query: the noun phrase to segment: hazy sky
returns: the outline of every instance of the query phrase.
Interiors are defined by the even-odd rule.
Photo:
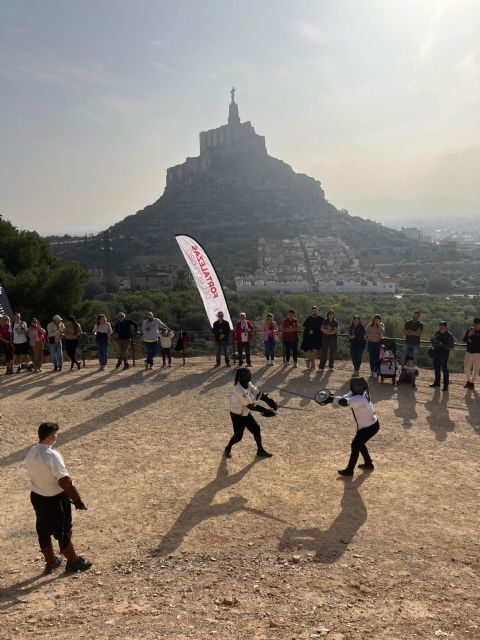
[[[241,120],[251,120],[258,133],[266,136],[268,152],[321,181],[329,201],[357,216],[382,218],[397,215],[480,213],[480,0],[267,0],[81,0],[0,0],[0,213],[22,228],[35,229],[43,233],[101,229],[156,200],[164,191],[166,168],[198,153],[198,132],[226,123],[230,86],[236,85]]]

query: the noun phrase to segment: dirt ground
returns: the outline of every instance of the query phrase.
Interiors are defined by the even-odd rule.
[[[213,360],[198,358],[165,370],[134,368],[99,372],[93,364],[78,372],[23,374],[1,379],[0,504],[0,639],[8,638],[191,639],[340,639],[480,638],[480,539],[479,516],[480,405],[478,393],[464,390],[462,376],[454,376],[448,395],[428,387],[432,373],[423,371],[416,390],[372,383],[372,394],[382,427],[370,447],[376,466],[372,474],[357,472],[353,479],[339,479],[336,470],[345,466],[355,427],[350,410],[325,407],[277,391],[273,394],[283,407],[273,419],[260,418],[265,447],[275,455],[269,460],[256,460],[253,438],[247,433],[228,461],[221,455],[231,432],[229,405],[233,369],[212,369]],[[48,419],[60,422],[58,446],[89,510],[74,513],[74,540],[78,551],[94,561],[91,571],[67,577],[62,570],[43,577],[43,560],[38,550],[24,457],[35,441],[38,423]],[[324,386],[345,392],[351,367],[342,361],[330,376],[281,366],[269,367],[254,361],[253,378],[267,392],[283,386],[309,395]]]

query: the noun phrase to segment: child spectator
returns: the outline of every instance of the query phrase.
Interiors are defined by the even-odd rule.
[[[165,328],[160,331],[160,343],[163,363],[162,368],[166,367],[166,362],[168,359],[168,367],[171,367],[171,350],[172,340],[176,334],[173,331],[167,328]]]
[[[412,385],[415,390],[416,388],[416,378],[419,374],[419,370],[412,355],[409,355],[405,363],[402,367],[399,379],[397,384],[407,384]]]

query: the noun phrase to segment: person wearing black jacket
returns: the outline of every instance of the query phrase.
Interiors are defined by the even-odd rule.
[[[354,370],[353,375],[358,377],[362,360],[362,355],[366,346],[366,338],[365,340],[366,331],[365,327],[361,322],[360,316],[354,314],[349,330],[349,343],[351,357]]]
[[[441,371],[443,374],[443,390],[448,392],[449,381],[448,360],[450,352],[454,347],[454,337],[448,330],[448,325],[446,321],[439,321],[439,328],[431,338],[432,348],[433,346],[433,359],[435,375],[434,381],[429,387],[439,387],[441,380]]]
[[[114,326],[114,333],[118,341],[120,351],[116,366],[117,370],[123,361],[124,364],[123,369],[125,370],[129,368],[128,357],[128,351],[132,338],[138,331],[137,323],[127,318],[124,312],[118,312],[117,316],[117,320]]]
[[[308,371],[315,371],[315,359],[317,354],[321,347],[322,341],[322,333],[321,328],[324,321],[324,318],[318,315],[318,306],[312,306],[311,315],[307,317],[303,324],[304,329],[301,347],[302,350],[308,353],[306,364]]]
[[[473,326],[468,329],[465,334],[463,340],[466,344],[467,351],[465,356],[464,365],[465,374],[467,379],[465,386],[465,388],[473,390],[475,381],[480,369],[480,317],[474,317]]]
[[[217,319],[212,326],[215,342],[215,353],[216,361],[215,368],[219,367],[221,362],[221,354],[223,350],[226,366],[230,368],[230,360],[228,350],[228,339],[230,331],[230,325],[224,318],[223,312],[217,312]]]

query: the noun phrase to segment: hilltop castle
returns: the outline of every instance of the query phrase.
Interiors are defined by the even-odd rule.
[[[241,123],[237,104],[235,100],[235,88],[232,88],[229,109],[228,123],[217,128],[200,132],[199,136],[200,144],[200,155],[195,157],[188,157],[184,163],[168,168],[167,173],[166,189],[168,190],[175,187],[191,183],[209,169],[215,159],[221,159],[232,154],[254,152],[267,155],[265,137],[258,135],[250,121]]]

